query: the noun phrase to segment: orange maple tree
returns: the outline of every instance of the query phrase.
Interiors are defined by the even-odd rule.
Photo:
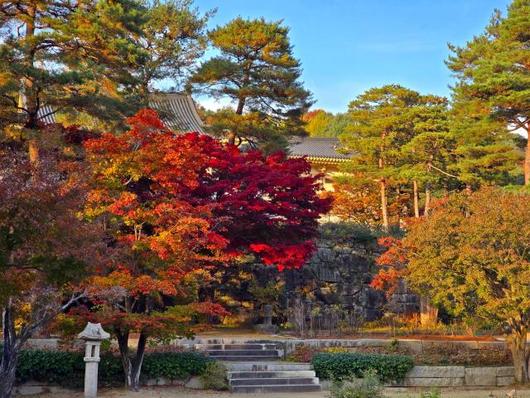
[[[192,320],[205,315],[223,316],[227,312],[216,303],[197,303],[195,295],[186,286],[186,281],[193,277],[194,272],[218,266],[242,255],[253,255],[267,265],[273,265],[280,269],[301,267],[313,252],[319,217],[330,209],[330,200],[318,197],[318,178],[310,175],[310,165],[304,160],[289,160],[281,153],[265,156],[259,151],[242,152],[234,145],[224,145],[209,136],[196,133],[176,134],[165,127],[154,111],[146,109],[127,120],[132,129],[120,135],[105,134],[84,144],[94,172],[93,186],[88,198],[87,215],[105,224],[108,237],[109,261],[91,281],[90,295],[93,306],[86,316],[99,320],[112,330],[118,340],[128,387],[138,389],[144,349],[149,336],[162,333],[186,334]],[[129,354],[129,335],[133,330],[139,333],[138,349],[133,360]]]

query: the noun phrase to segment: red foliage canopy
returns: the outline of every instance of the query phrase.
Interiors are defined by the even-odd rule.
[[[158,313],[167,307],[167,300],[160,297],[186,296],[181,281],[194,270],[222,263],[237,256],[253,254],[268,265],[275,265],[280,269],[301,267],[313,252],[319,217],[330,209],[330,200],[318,197],[318,178],[310,175],[310,166],[304,159],[290,160],[281,153],[265,156],[259,151],[242,152],[235,146],[223,144],[211,137],[197,133],[177,134],[166,129],[154,111],[146,109],[129,119],[130,131],[117,135],[108,133],[85,143],[88,158],[94,168],[94,185],[89,197],[88,215],[102,220],[107,224],[111,246],[120,249],[114,259],[93,281],[93,299],[113,303],[114,311],[134,313]]]
[[[97,178],[105,187],[92,191],[92,204],[105,206],[107,211],[116,216],[149,225],[159,232],[180,224],[184,216],[199,216],[207,223],[200,246],[210,249],[222,249],[227,255],[238,255],[251,251],[267,263],[282,268],[302,266],[314,249],[312,242],[317,232],[318,218],[330,209],[330,200],[317,196],[318,179],[309,174],[310,166],[304,159],[287,159],[282,152],[265,157],[260,151],[241,152],[236,146],[224,145],[209,136],[192,133],[179,135],[166,129],[154,111],[145,109],[127,121],[133,129],[121,135],[105,134],[100,138],[87,141],[85,145],[90,158],[99,163]],[[168,259],[172,249],[168,240],[156,240],[151,247],[163,259]],[[121,239],[135,241],[132,230]],[[117,182],[123,187],[115,188]]]

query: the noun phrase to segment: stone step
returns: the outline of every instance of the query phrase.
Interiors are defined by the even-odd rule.
[[[248,371],[228,372],[228,379],[261,378],[297,378],[295,377],[304,378],[313,378],[316,376],[314,370],[288,370],[284,371]]]
[[[281,378],[276,377],[272,378],[236,378],[228,380],[231,386],[235,386],[246,385],[244,386],[258,385],[262,386],[269,385],[319,385],[319,379],[315,377],[309,377],[305,378],[297,377],[287,377]]]
[[[321,391],[321,386],[317,384],[301,384],[299,385],[248,385],[232,386],[231,391],[235,393],[259,393],[282,392],[300,392]]]
[[[262,349],[269,350],[274,350],[282,348],[282,344],[274,344],[266,343],[262,344],[254,343],[248,344],[195,344],[196,349],[201,350],[207,351],[212,350],[264,350]]]
[[[276,360],[279,358],[278,355],[274,356],[270,355],[231,355],[228,351],[223,355],[218,355],[211,357],[217,359],[215,360],[224,361],[247,362],[254,362],[267,361]]]
[[[271,361],[269,362],[265,362],[254,364],[255,363],[241,362],[243,363],[233,362],[226,365],[230,372],[241,372],[264,371],[268,371],[272,372],[281,371],[295,371],[312,370],[312,365],[307,363],[297,363],[275,362]]]
[[[205,352],[210,356],[215,357],[221,355],[221,356],[226,355],[234,356],[239,355],[248,356],[255,355],[260,356],[264,356],[279,357],[279,354],[277,350],[266,350],[262,349],[254,350],[246,349],[248,350],[209,350]]]

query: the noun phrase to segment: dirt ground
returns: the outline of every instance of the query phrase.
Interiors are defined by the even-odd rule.
[[[243,398],[329,398],[329,392],[308,393],[240,394],[231,394],[226,392],[204,391],[197,391],[180,388],[172,388],[144,388],[138,393],[116,390],[101,391],[99,395],[102,398],[201,398],[230,397],[235,398],[239,397]],[[486,389],[480,390],[448,389],[442,390],[442,398],[530,398],[530,389],[505,389]],[[395,389],[386,390],[386,395],[390,398],[416,398],[420,397],[421,390],[413,389]],[[55,393],[35,396],[41,398],[82,398],[83,394],[64,393],[64,394]]]

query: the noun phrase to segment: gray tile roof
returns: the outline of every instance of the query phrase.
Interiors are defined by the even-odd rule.
[[[37,114],[38,120],[44,124],[54,124],[55,122],[55,113],[52,107],[47,105],[43,105],[45,106],[40,107]]]
[[[314,159],[319,158],[323,160],[345,161],[351,158],[351,155],[337,152],[340,147],[340,142],[338,138],[328,138],[306,137],[302,138],[298,138],[291,140],[288,150],[291,157],[299,157],[306,156],[310,159]]]
[[[197,112],[194,102],[190,95],[179,93],[159,93],[151,95],[149,101],[149,105],[160,114],[161,119],[169,129],[179,132],[197,132],[204,133],[204,125]],[[56,122],[56,118],[51,106],[45,105],[39,111],[39,120],[46,124],[52,124]]]
[[[190,95],[179,93],[160,93],[151,95],[149,102],[150,106],[157,111],[165,124],[169,129],[180,132],[197,132],[204,133],[203,129],[204,125],[197,112],[194,102]]]

